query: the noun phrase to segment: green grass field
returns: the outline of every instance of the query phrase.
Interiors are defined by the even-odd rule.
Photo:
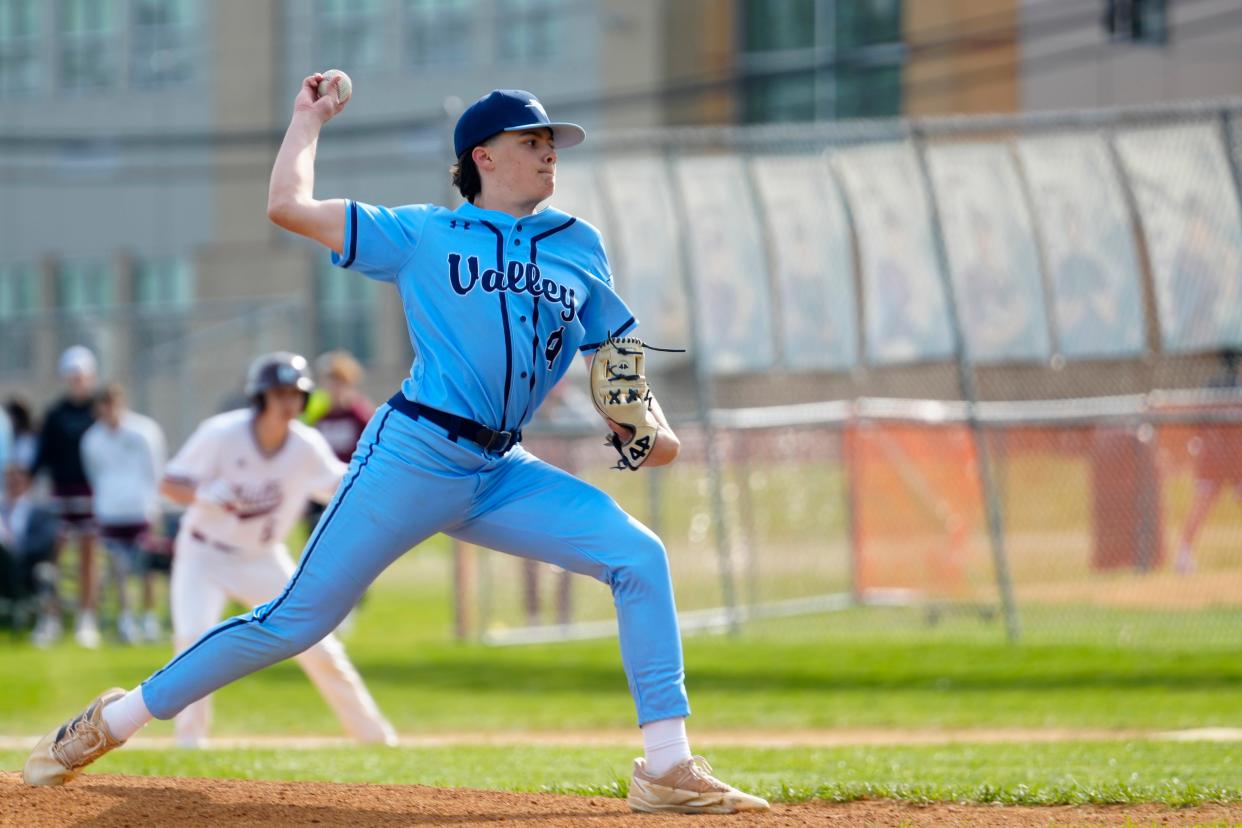
[[[1098,626],[1100,610],[1082,616],[1087,633],[1073,644],[1040,635],[1039,609],[1027,615],[1031,631],[1020,645],[1007,645],[998,624],[953,614],[934,627],[912,610],[861,609],[827,615],[752,624],[738,637],[707,635],[686,638],[687,684],[694,710],[689,733],[711,733],[716,744],[728,745],[728,734],[856,728],[896,731],[1030,729],[1128,732],[1242,726],[1242,644],[1194,634],[1238,619],[1223,610],[1179,614],[1173,635],[1165,613],[1115,612],[1108,625]],[[620,794],[640,745],[638,732],[614,746],[561,747],[522,742],[529,731],[626,731],[633,727],[633,710],[613,640],[499,649],[452,641],[448,556],[443,544],[433,541],[387,571],[368,596],[345,643],[385,714],[407,736],[474,733],[513,742],[514,746],[214,750],[202,752],[126,749],[109,756],[98,765],[99,772],[385,782]],[[714,747],[705,751],[724,777],[782,801],[889,796],[905,799],[1040,803],[1242,801],[1242,776],[1236,742],[1164,742],[1148,738],[1020,744],[970,743],[959,738],[954,744],[783,748]],[[0,639],[0,734],[25,737],[48,730],[105,686],[133,686],[170,658],[167,645],[81,651],[68,642],[44,653],[17,639]],[[217,692],[214,736],[340,735],[339,725],[296,666],[285,662]],[[0,768],[19,769],[24,752],[0,750]],[[1057,630],[1076,623],[1073,609],[1042,610],[1056,615]],[[170,735],[170,724],[156,722],[143,735]],[[1131,630],[1119,642],[1115,629]]]

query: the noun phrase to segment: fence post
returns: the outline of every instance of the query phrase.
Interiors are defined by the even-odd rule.
[[[711,366],[706,356],[708,352],[699,317],[698,288],[692,265],[692,249],[688,235],[692,222],[676,174],[674,149],[666,159],[666,167],[671,182],[670,191],[672,205],[678,228],[679,262],[685,282],[691,338],[693,345],[692,363],[694,372],[696,405],[703,431],[708,471],[711,506],[714,513],[714,529],[719,565],[723,600],[729,634],[739,633],[741,620],[737,604],[730,538],[723,491],[723,464],[713,418],[714,405]]]
[[[987,435],[978,417],[978,396],[952,282],[950,267],[938,206],[926,156],[926,138],[918,122],[910,122],[910,139],[925,190],[935,252],[954,339],[955,360],[961,393],[966,403],[967,423],[975,445],[979,478],[983,496],[990,544],[1008,639],[1015,643],[1021,635],[1004,541],[1003,514],[993,473]]]

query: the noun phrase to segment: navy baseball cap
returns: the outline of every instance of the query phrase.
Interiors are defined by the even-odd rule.
[[[577,124],[550,121],[545,109],[534,95],[524,90],[508,89],[496,89],[470,105],[458,119],[454,133],[454,148],[457,156],[499,133],[549,127],[553,132],[557,149],[567,148],[581,143],[585,138],[585,130]]]

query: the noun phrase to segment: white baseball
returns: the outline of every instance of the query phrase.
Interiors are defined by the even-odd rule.
[[[348,100],[352,93],[352,83],[350,78],[344,71],[336,69],[330,69],[322,73],[324,78],[320,81],[318,88],[318,94],[322,97],[328,94],[330,90],[330,82],[333,77],[339,76],[337,91],[338,102],[343,103]]]

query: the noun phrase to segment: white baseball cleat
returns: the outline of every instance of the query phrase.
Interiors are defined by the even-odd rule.
[[[62,624],[60,616],[52,614],[42,614],[37,622],[31,636],[31,644],[40,649],[46,649],[56,643],[63,634]]]
[[[142,639],[148,642],[157,642],[162,640],[164,636],[162,624],[158,616],[153,611],[149,611],[144,615],[141,627]]]
[[[649,813],[668,812],[691,814],[728,814],[750,811],[768,811],[770,807],[768,801],[736,789],[712,776],[710,766],[702,756],[694,756],[675,766],[661,777],[653,778],[646,771],[646,761],[642,758],[636,758],[627,801],[633,811]]]
[[[75,630],[75,639],[79,646],[88,649],[97,649],[101,643],[101,637],[93,611],[82,611],[78,617]]]
[[[23,781],[29,785],[51,786],[62,785],[76,777],[79,770],[125,742],[112,736],[102,718],[102,707],[123,697],[126,692],[120,688],[112,688],[93,700],[85,710],[43,738],[36,746],[26,761],[23,771]]]

